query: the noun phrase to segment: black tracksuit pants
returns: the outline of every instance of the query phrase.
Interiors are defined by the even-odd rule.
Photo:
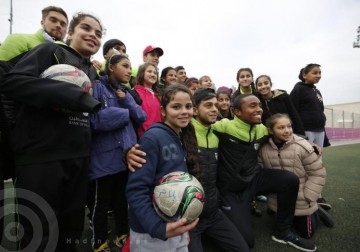
[[[93,210],[93,217],[92,215],[94,238],[94,248],[98,248],[99,246],[107,241],[107,230],[108,225],[107,212],[110,206],[113,207],[116,232],[117,237],[118,236],[129,233],[128,220],[128,206],[125,194],[125,190],[128,176],[128,171],[124,171],[115,174],[102,177],[95,180],[95,202]]]
[[[222,251],[233,252],[243,252],[250,251],[246,242],[240,233],[235,226],[224,214],[221,210],[215,210],[211,216],[201,217],[199,222],[195,228],[189,231],[190,241],[188,246],[189,252],[202,252],[203,250],[202,242],[201,238],[202,234],[206,235],[220,247],[221,247]]]
[[[225,191],[221,191],[220,195],[221,201],[221,208],[225,215],[233,222],[240,232],[250,248],[254,247],[255,242],[251,224],[251,202],[256,195],[266,195],[270,193],[277,193],[277,204],[278,211],[276,217],[276,232],[286,232],[290,230],[292,226],[294,216],[296,199],[298,194],[299,184],[299,178],[293,173],[288,171],[269,169],[264,168],[256,175],[245,190],[241,193],[237,193]]]
[[[15,184],[19,223],[18,230],[19,246],[22,251],[57,251],[66,252],[74,251],[81,237],[84,225],[84,221],[89,158],[80,158],[37,164],[16,166],[16,174],[17,176]]]

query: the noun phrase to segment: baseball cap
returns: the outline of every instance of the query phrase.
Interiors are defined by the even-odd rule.
[[[193,95],[193,99],[196,107],[197,106],[202,102],[200,101],[211,98],[216,97],[215,91],[213,89],[209,88],[202,88],[197,90],[196,90],[194,94]]]
[[[149,53],[156,50],[157,52],[158,50],[159,56],[162,56],[163,54],[163,50],[159,47],[155,47],[151,45],[149,45],[144,49],[143,53],[143,57],[144,56]]]
[[[126,45],[121,41],[117,39],[111,39],[107,41],[106,41],[103,46],[103,55],[105,55],[109,50],[117,45],[124,46]]]

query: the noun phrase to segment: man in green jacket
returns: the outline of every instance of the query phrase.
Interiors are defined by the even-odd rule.
[[[42,14],[41,27],[36,33],[32,34],[12,34],[7,37],[0,47],[0,61],[9,61],[22,54],[27,52],[36,46],[47,41],[61,41],[65,38],[68,22],[68,18],[66,12],[61,8],[54,6],[48,6],[42,10]]]
[[[272,238],[275,241],[284,244],[288,244],[302,251],[316,251],[316,246],[312,241],[302,238],[291,229],[295,210],[295,205],[299,188],[299,180],[297,176],[290,172],[281,170],[262,169],[258,163],[258,151],[262,143],[267,140],[268,133],[266,128],[261,122],[262,110],[260,101],[254,94],[245,94],[237,96],[234,100],[234,114],[235,116],[233,120],[224,119],[213,125],[214,133],[219,137],[219,158],[218,179],[217,183],[220,193],[221,209],[236,226],[248,244],[249,248],[254,247],[254,237],[251,225],[251,211],[250,204],[255,195],[266,195],[270,193],[276,193],[278,198],[278,211],[276,217],[276,226]]]
[[[62,41],[66,34],[68,22],[68,18],[66,13],[62,8],[54,6],[48,6],[42,10],[41,28],[35,34],[10,34],[0,46],[0,77],[10,71],[15,64],[30,50],[38,45],[47,41],[53,42],[56,41]],[[0,176],[0,191],[1,193],[0,208],[3,209],[4,201],[3,202],[4,194],[4,180],[14,176],[14,162],[12,153],[9,142],[9,131],[8,124],[4,110],[4,103],[7,108],[12,108],[16,105],[10,100],[0,94]],[[0,241],[1,241],[3,230],[3,218],[0,219]],[[0,215],[3,214],[1,209]]]

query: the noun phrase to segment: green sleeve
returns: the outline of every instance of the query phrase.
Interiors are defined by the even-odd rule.
[[[226,126],[230,120],[228,119],[222,119],[222,120],[215,122],[217,123],[212,124],[213,131],[214,130],[218,132],[223,133],[224,133],[226,128]]]

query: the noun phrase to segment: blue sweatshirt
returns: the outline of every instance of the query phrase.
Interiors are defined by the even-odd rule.
[[[180,171],[188,172],[186,163],[185,154],[180,137],[169,127],[165,124],[161,123],[154,123],[143,135],[139,142],[141,150],[147,153],[146,158],[146,162],[142,168],[136,169],[134,173],[130,173],[127,184],[126,193],[130,210],[130,228],[134,231],[140,233],[147,233],[152,237],[157,238],[162,240],[166,240],[166,223],[156,214],[152,201],[154,188],[160,179],[165,175],[171,172]]]

